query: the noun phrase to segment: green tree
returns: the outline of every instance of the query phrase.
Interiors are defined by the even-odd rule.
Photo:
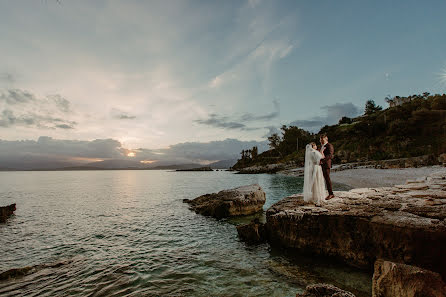
[[[257,157],[258,155],[258,147],[256,146],[255,145],[252,149],[252,154],[251,152],[252,158],[254,161]]]
[[[280,146],[281,140],[280,136],[276,133],[274,133],[268,137],[269,145],[269,146],[271,149],[278,150],[279,146]]]
[[[366,115],[370,115],[378,111],[381,111],[382,109],[382,107],[378,105],[375,104],[374,100],[369,100],[366,102],[365,109],[365,113]]]
[[[339,120],[339,124],[351,124],[353,120],[351,118],[344,116]]]

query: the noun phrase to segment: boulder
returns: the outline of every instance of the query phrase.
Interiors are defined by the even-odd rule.
[[[446,284],[442,281],[441,276],[437,273],[417,267],[388,261],[380,259],[375,262],[375,266],[373,278],[372,297],[392,297],[396,296],[413,297],[423,296],[440,297],[446,297]]]
[[[0,208],[0,223],[5,223],[7,219],[8,218],[13,214],[16,209],[16,203],[7,206],[1,207]]]
[[[188,203],[191,209],[200,214],[210,216],[217,218],[221,218],[234,216],[247,215],[253,214],[261,210],[266,200],[266,194],[258,184],[254,184],[252,185],[244,186],[228,190],[224,190],[217,193],[203,195],[192,200],[184,199],[183,202]]]
[[[354,297],[356,296],[352,293],[347,291],[345,291],[335,286],[328,284],[315,284],[307,286],[305,292],[301,294],[297,294],[296,297]]]
[[[349,191],[335,192],[335,198],[328,201],[319,207],[304,202],[302,195],[294,195],[280,201],[269,208],[266,213],[266,232],[270,244],[293,249],[303,252],[335,257],[353,266],[373,269],[374,262],[379,258],[417,266],[437,272],[446,279],[446,191],[446,169],[417,182],[393,187],[354,189]]]
[[[260,222],[257,218],[250,222],[250,223],[237,226],[237,231],[240,239],[248,243],[261,243],[266,241],[266,233],[265,224],[261,223]]]

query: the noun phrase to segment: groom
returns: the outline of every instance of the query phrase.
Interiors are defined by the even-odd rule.
[[[326,200],[328,200],[334,198],[334,195],[332,189],[332,185],[330,177],[330,169],[332,164],[332,160],[334,152],[334,149],[332,144],[328,143],[328,137],[325,133],[320,136],[321,148],[321,152],[326,157],[323,159],[321,159],[320,163],[321,165],[323,174],[329,194],[326,198]]]

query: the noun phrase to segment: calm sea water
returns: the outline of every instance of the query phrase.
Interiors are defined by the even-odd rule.
[[[200,195],[238,186],[256,183],[260,184],[268,195],[265,209],[287,195],[302,191],[302,179],[278,175],[236,175],[230,172],[108,171],[68,171],[64,172],[0,172],[0,205],[17,203],[16,215],[5,224],[0,225],[0,272],[13,268],[36,265],[34,272],[24,276],[0,282],[0,296],[65,296],[69,295],[90,296],[293,296],[311,282],[330,282],[345,288],[353,289],[360,295],[369,295],[371,279],[370,274],[318,259],[289,255],[284,251],[271,249],[267,244],[248,246],[238,240],[235,226],[250,219],[246,218],[218,220],[195,214],[181,200],[185,198],[194,198]]]

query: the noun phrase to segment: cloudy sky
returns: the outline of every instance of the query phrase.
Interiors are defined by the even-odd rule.
[[[135,150],[129,157],[149,161],[165,156],[173,159],[173,151],[178,159],[216,160],[232,156],[242,147],[264,141],[265,137],[283,124],[293,124],[316,132],[322,125],[334,123],[343,115],[354,116],[361,114],[366,99],[374,99],[378,104],[385,105],[384,98],[389,95],[406,95],[425,92],[437,93],[446,91],[446,1],[294,1],[243,0],[229,1],[138,1],[36,0],[32,1],[0,1],[0,12],[0,155],[11,157],[14,152],[30,157],[67,158],[83,158],[90,160],[124,157]],[[201,156],[178,152],[178,147],[190,147],[205,152]],[[209,153],[223,146],[227,143],[234,151],[218,155]],[[95,155],[81,149],[79,143],[99,147]],[[56,152],[48,148],[49,143],[63,143]]]

